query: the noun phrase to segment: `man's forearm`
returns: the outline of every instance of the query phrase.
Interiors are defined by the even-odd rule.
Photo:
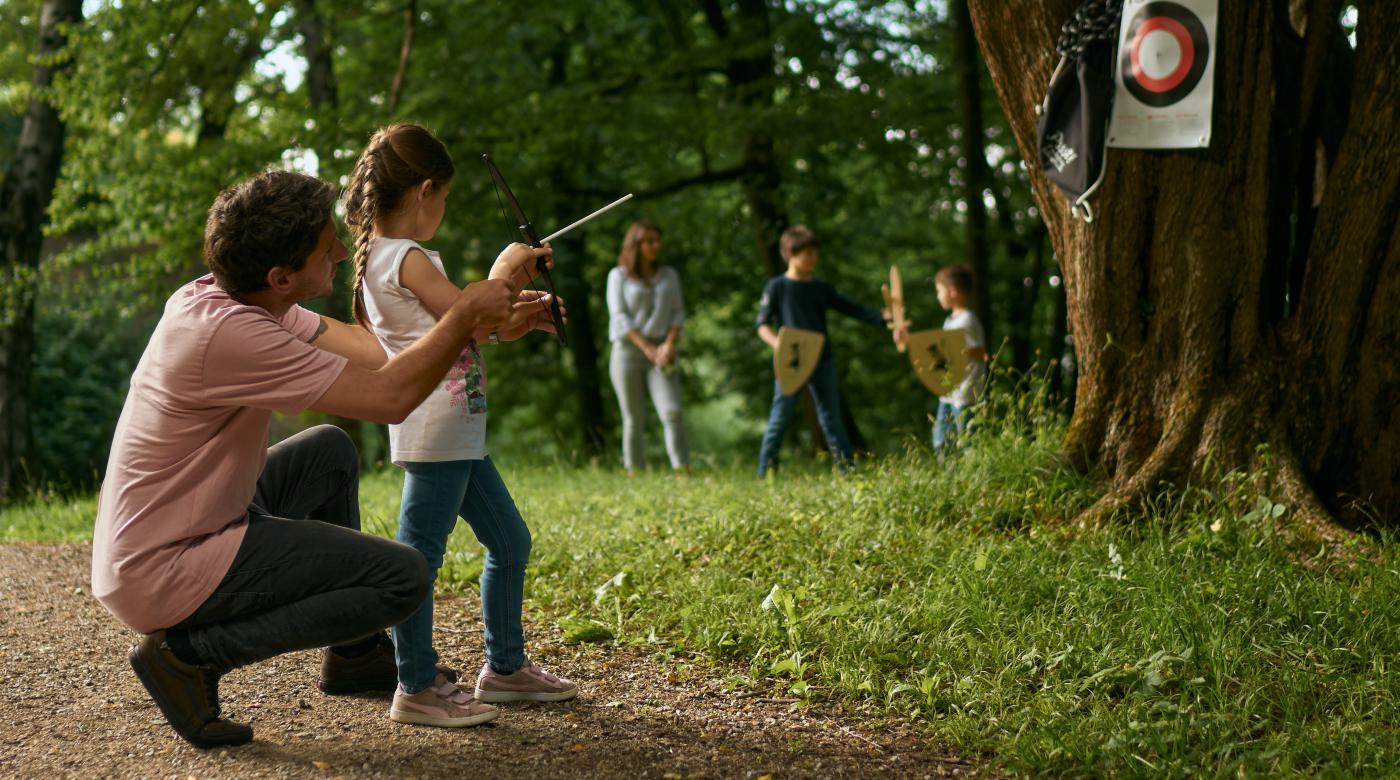
[[[391,396],[396,411],[402,411],[405,415],[420,404],[440,382],[470,340],[476,325],[476,317],[453,307],[423,337],[375,372],[389,381],[394,388],[400,389]]]

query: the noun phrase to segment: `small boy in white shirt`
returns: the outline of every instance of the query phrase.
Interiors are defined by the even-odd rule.
[[[980,399],[986,383],[988,355],[984,327],[971,307],[975,296],[975,278],[971,269],[964,265],[952,265],[941,268],[934,278],[939,305],[950,312],[943,325],[944,330],[964,330],[966,345],[965,353],[970,359],[963,381],[948,394],[940,397],[932,432],[932,444],[935,452],[940,452],[957,435],[964,433],[969,426],[971,414],[970,407]]]

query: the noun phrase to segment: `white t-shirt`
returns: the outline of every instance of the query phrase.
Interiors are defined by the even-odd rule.
[[[433,462],[482,459],[487,456],[486,441],[487,410],[485,366],[478,346],[473,339],[458,357],[442,381],[403,423],[389,426],[391,459],[397,466],[407,462]],[[400,284],[400,272],[404,258],[410,249],[419,249],[440,272],[445,272],[438,253],[425,249],[411,239],[379,238],[373,240],[366,264],[362,289],[366,311],[375,334],[390,360],[425,335],[438,320],[412,292]]]
[[[960,407],[965,407],[977,402],[983,388],[987,362],[979,360],[969,362],[964,380],[948,395],[939,397],[941,401]],[[985,333],[981,323],[973,311],[965,310],[962,312],[949,315],[943,325],[943,331],[960,329],[964,331],[967,348],[986,348]]]

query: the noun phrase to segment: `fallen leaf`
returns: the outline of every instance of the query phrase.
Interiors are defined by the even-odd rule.
[[[580,743],[576,743],[571,747],[572,751],[577,753],[584,751],[584,745]]]
[[[318,760],[313,760],[312,763],[316,768],[324,770],[331,768],[331,764],[329,762]]]

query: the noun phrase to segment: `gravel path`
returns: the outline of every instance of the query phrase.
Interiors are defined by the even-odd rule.
[[[787,701],[735,695],[701,664],[662,663],[642,647],[564,645],[552,623],[526,627],[533,659],[581,683],[581,697],[563,704],[505,705],[495,724],[460,730],[402,726],[387,719],[388,696],[327,697],[314,688],[320,654],[297,652],[232,672],[221,685],[225,713],[256,728],[253,744],[204,752],[183,743],[166,724],[129,667],[124,652],[137,639],[91,597],[88,586],[90,549],[85,545],[0,545],[0,724],[0,777],[276,778],[455,777],[485,774],[492,777],[763,778],[855,776],[910,777],[988,776],[987,767],[951,757],[894,722],[849,719],[834,712],[799,708]],[[472,675],[480,662],[480,626],[474,597],[440,600],[438,644],[444,661]]]

